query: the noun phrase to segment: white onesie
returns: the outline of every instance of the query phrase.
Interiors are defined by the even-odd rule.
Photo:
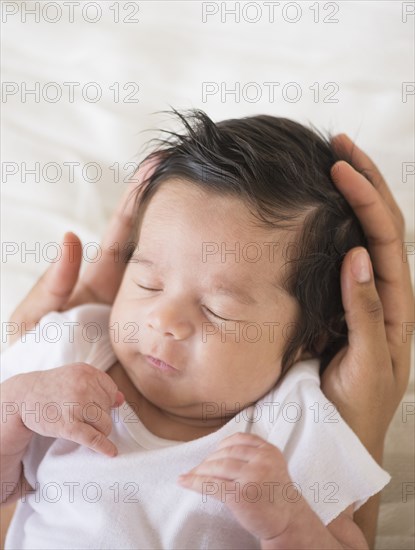
[[[196,466],[214,450],[219,441],[236,432],[251,432],[274,444],[284,453],[294,485],[267,489],[291,502],[303,496],[326,526],[351,504],[357,509],[371,496],[381,490],[392,479],[374,460],[321,391],[317,360],[297,362],[278,386],[253,405],[243,410],[215,432],[187,443],[158,438],[145,427],[127,403],[112,411],[113,428],[109,437],[118,449],[118,455],[112,458],[67,440],[34,435],[23,458],[24,474],[35,491],[20,498],[6,540],[5,549],[226,549],[260,549],[259,541],[240,526],[225,505],[226,497],[219,486],[210,485],[206,491],[221,494],[221,500],[183,488],[177,482],[177,476]],[[53,312],[43,317],[36,330],[11,346],[1,355],[1,381],[19,373],[53,368],[75,362],[86,362],[106,372],[116,361],[109,338],[109,305],[86,304],[63,313]],[[239,487],[240,497],[255,500],[262,488],[253,484],[249,487]]]

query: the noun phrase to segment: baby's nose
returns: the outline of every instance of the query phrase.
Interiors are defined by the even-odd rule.
[[[166,337],[173,338],[177,340],[181,340],[190,336],[192,332],[192,324],[186,316],[184,311],[176,306],[167,304],[159,304],[159,306],[153,309],[147,317],[147,323],[148,327],[156,331]]]

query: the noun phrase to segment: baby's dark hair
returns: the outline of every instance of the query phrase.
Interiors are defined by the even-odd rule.
[[[169,137],[157,140],[158,146],[143,162],[158,156],[159,162],[151,176],[142,183],[137,194],[135,223],[131,233],[131,241],[135,242],[146,205],[162,183],[171,178],[176,178],[191,182],[209,192],[236,197],[244,201],[261,227],[272,229],[300,228],[297,234],[294,258],[289,259],[289,275],[284,282],[284,288],[297,300],[301,312],[295,324],[295,331],[286,342],[282,358],[282,376],[288,371],[300,349],[320,358],[320,375],[334,356],[347,342],[347,330],[341,298],[340,268],[346,252],[356,246],[367,246],[366,238],[355,214],[331,180],[330,169],[338,159],[329,137],[286,118],[262,115],[226,120],[215,123],[202,110],[192,110],[182,113],[173,108],[172,113],[180,119],[186,130],[182,133],[163,130]]]

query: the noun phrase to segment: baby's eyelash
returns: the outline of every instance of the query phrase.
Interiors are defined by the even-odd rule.
[[[207,311],[212,315],[217,318],[224,321],[231,321],[231,319],[228,319],[221,317],[213,312],[208,308],[205,306],[204,306]]]
[[[220,316],[211,311],[210,309],[205,306],[203,306],[210,314],[219,319],[225,321],[233,321],[237,322],[235,320],[227,319]],[[136,283],[138,287],[139,287],[145,290],[152,291],[158,291],[161,289],[157,289],[146,287],[137,283]]]
[[[136,283],[138,287],[139,287],[146,290],[153,291],[157,291],[161,289],[157,289],[145,287],[137,283]]]

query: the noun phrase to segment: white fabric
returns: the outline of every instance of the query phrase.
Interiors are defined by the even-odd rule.
[[[379,467],[319,388],[318,361],[312,360],[297,363],[281,382],[254,405],[243,410],[216,432],[189,442],[179,442],[159,438],[149,431],[126,403],[112,411],[113,427],[110,437],[120,452],[115,458],[110,458],[70,441],[34,435],[23,459],[24,472],[35,493],[26,495],[25,502],[20,500],[6,540],[6,549],[121,548],[165,549],[180,548],[260,548],[259,542],[237,523],[222,501],[187,490],[176,484],[177,476],[197,465],[212,452],[219,441],[236,431],[255,433],[280,448],[287,461],[291,477],[297,488],[326,525],[353,502],[355,511],[372,495],[380,491],[390,480],[389,474]],[[36,331],[2,353],[1,381],[18,373],[53,368],[71,362],[84,361],[105,372],[116,361],[108,336],[109,306],[88,304],[63,313],[52,312],[43,318]],[[245,493],[241,487],[241,498],[255,499],[255,493]],[[292,497],[287,486],[282,491],[288,499]]]

